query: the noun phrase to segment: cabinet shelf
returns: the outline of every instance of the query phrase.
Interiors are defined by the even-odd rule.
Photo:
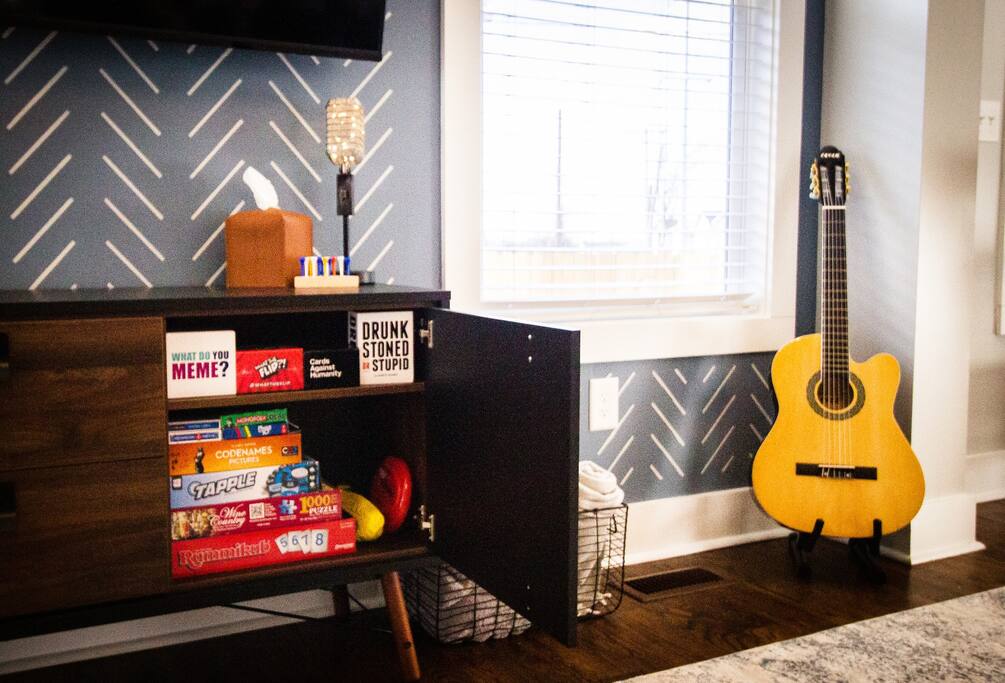
[[[167,405],[169,411],[238,406],[248,406],[338,399],[423,392],[425,388],[422,382],[413,383],[357,386],[344,388],[255,393],[231,395],[169,399]]]
[[[354,567],[365,568],[378,577],[387,568],[404,561],[422,562],[438,562],[429,547],[426,535],[421,531],[409,530],[384,537],[374,542],[358,542],[355,553],[315,559],[307,559],[303,561],[211,575],[178,579],[174,580],[173,588],[176,592],[205,587],[232,584],[235,580],[244,581],[259,579],[275,580],[281,577],[288,577],[293,580],[306,574],[336,570],[351,571]],[[307,583],[317,583],[316,579],[306,578]]]

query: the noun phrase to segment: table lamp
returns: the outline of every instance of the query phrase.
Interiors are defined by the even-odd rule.
[[[343,217],[343,256],[345,260],[345,273],[359,276],[361,284],[372,284],[374,280],[373,271],[351,271],[349,260],[349,218],[353,213],[353,180],[352,171],[363,159],[365,145],[364,112],[362,105],[356,97],[330,99],[327,104],[326,112],[327,128],[327,153],[330,160],[340,170],[337,179],[337,213]]]

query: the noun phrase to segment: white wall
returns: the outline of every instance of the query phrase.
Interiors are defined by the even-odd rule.
[[[971,304],[971,337],[969,414],[967,439],[968,463],[966,475],[967,489],[983,500],[1005,497],[1005,422],[1001,408],[1005,403],[1005,337],[995,334],[995,306],[1001,303],[996,295],[1000,287],[1002,232],[1005,213],[1001,210],[1004,187],[1002,181],[1002,144],[1000,140],[979,142],[973,264],[973,294]],[[986,1],[981,80],[981,99],[1001,102],[1005,94],[1005,1]]]
[[[828,2],[822,141],[842,147],[852,163],[852,192],[848,201],[849,259],[849,301],[853,355],[860,357],[881,349],[893,352],[901,361],[905,379],[899,398],[897,416],[909,430],[927,479],[925,504],[906,535],[893,546],[914,563],[980,548],[974,539],[975,500],[966,490],[970,334],[977,157],[976,127],[980,87],[984,3],[980,0],[884,0],[880,2]]]

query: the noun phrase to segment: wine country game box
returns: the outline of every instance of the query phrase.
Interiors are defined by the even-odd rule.
[[[352,312],[349,317],[349,344],[359,350],[359,379],[361,385],[408,383],[414,382],[413,315],[411,311],[394,312]]]
[[[292,496],[174,510],[171,514],[172,541],[179,541],[296,525],[303,525],[342,519],[341,492],[336,488]]]

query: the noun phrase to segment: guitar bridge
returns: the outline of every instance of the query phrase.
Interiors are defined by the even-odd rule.
[[[795,467],[796,476],[813,476],[831,479],[840,479],[877,480],[877,467],[863,467],[847,465],[804,463],[797,463]]]

